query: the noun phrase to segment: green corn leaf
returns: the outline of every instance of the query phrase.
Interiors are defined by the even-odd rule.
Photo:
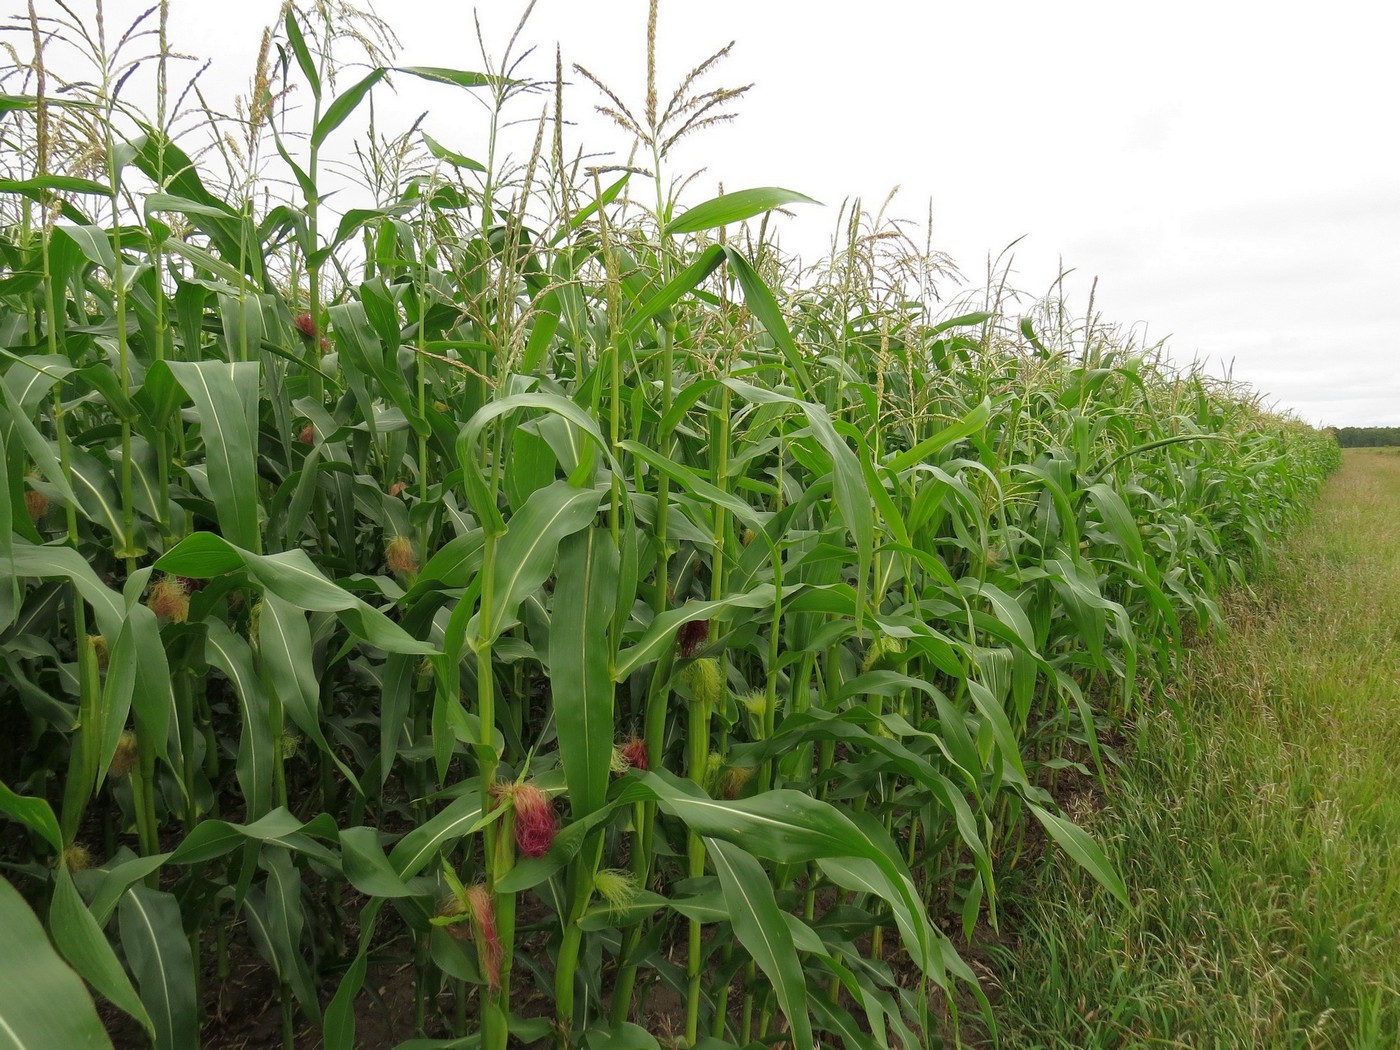
[[[17,577],[67,578],[95,611],[98,628],[113,650],[113,662],[103,689],[103,709],[97,713],[102,767],[88,771],[94,779],[105,770],[123,726],[126,711],[135,709],[139,726],[163,743],[173,700],[170,684],[170,672],[155,615],[143,606],[133,604],[128,608],[122,598],[104,586],[86,560],[73,548],[36,546],[20,540],[12,546],[12,569]]]
[[[328,311],[336,340],[348,364],[358,370],[360,382],[365,382],[368,391],[368,379],[376,381],[381,394],[387,394],[418,434],[426,437],[430,432],[427,422],[418,415],[416,403],[397,364],[397,339],[387,353],[380,336],[371,325],[365,301],[334,305]],[[367,391],[364,398],[368,408],[369,400]]]
[[[232,543],[256,554],[260,549],[256,463],[257,437],[256,412],[259,395],[260,366],[254,362],[227,363],[208,360],[193,362],[169,362],[171,373],[194,401],[201,424],[209,475],[223,535]]]
[[[334,853],[314,840],[311,836],[334,837],[337,831],[329,815],[323,814],[307,822],[300,821],[284,807],[278,807],[259,819],[246,824],[237,824],[215,819],[200,821],[168,858],[170,864],[195,865],[223,856],[249,842],[272,842],[306,854],[335,868],[337,862]]]
[[[104,466],[83,449],[75,447],[70,450],[70,476],[79,507],[87,518],[107,531],[115,545],[121,546],[124,534],[120,497],[117,492],[112,469]]]
[[[277,975],[290,985],[303,1010],[317,1023],[320,1019],[319,1006],[309,968],[300,949],[305,920],[302,898],[302,879],[286,850],[263,850],[258,864],[268,875],[262,892],[250,891],[247,897],[247,913],[255,941],[261,940],[264,953],[273,963]]]
[[[816,708],[785,718],[773,738],[754,745],[732,745],[730,759],[753,765],[795,750],[801,744],[819,740],[834,740],[845,744],[852,754],[881,753],[890,760],[887,767],[927,789],[955,820],[960,836],[980,862],[989,862],[989,857],[974,815],[961,793],[951,781],[902,741],[927,740],[952,758],[941,738],[916,730],[898,715],[880,715],[860,706],[836,712]],[[851,696],[870,695],[864,687],[874,676],[891,672],[874,672],[851,681],[843,694]],[[916,684],[904,676],[892,675],[895,682]],[[925,689],[932,690],[926,683],[916,683]]]
[[[655,617],[646,632],[636,644],[619,654],[613,672],[614,681],[622,682],[639,667],[657,658],[674,640],[681,625],[692,620],[706,620],[736,608],[759,610],[770,608],[778,595],[772,584],[762,584],[748,592],[731,595],[715,601],[703,602],[691,602]],[[790,588],[785,591],[789,596],[796,592],[796,588]]]
[[[598,507],[608,490],[603,488],[580,489],[560,480],[531,495],[519,513],[513,516],[498,547],[493,605],[493,624],[485,635],[480,634],[479,617],[474,617],[467,634],[476,636],[478,646],[493,641],[510,621],[523,600],[538,589],[551,574],[562,540],[584,528],[596,517]]]
[[[763,404],[789,404],[802,410],[814,434],[831,459],[833,484],[838,507],[856,546],[858,573],[858,609],[863,609],[863,596],[874,544],[874,517],[862,470],[855,454],[837,432],[830,417],[822,406],[796,399],[732,379],[726,379],[724,384],[750,401]]]
[[[807,363],[794,340],[775,297],[747,259],[734,248],[726,246],[724,250],[731,269],[740,284],[747,306],[761,323],[782,353],[801,390],[812,388]]]
[[[110,187],[93,181],[71,176],[49,174],[22,179],[0,178],[0,193],[15,193],[36,201],[42,201],[46,192],[73,193],[106,196],[110,195]]]
[[[777,999],[789,1021],[795,1047],[812,1046],[806,981],[784,913],[778,905],[766,872],[754,857],[730,843],[706,838],[705,843],[719,878],[735,935],[771,983]]]
[[[661,1050],[660,1045],[655,1037],[639,1026],[631,1023],[625,1023],[615,1028],[604,1030],[600,1029],[589,1032],[584,1041],[585,1050]]]
[[[1027,806],[1055,842],[1063,849],[1126,908],[1132,907],[1124,880],[1114,869],[1099,845],[1080,827],[1028,800]]]
[[[54,891],[49,914],[49,927],[55,943],[68,962],[99,992],[120,1009],[138,1021],[151,1037],[155,1036],[154,1026],[141,1000],[101,928],[79,895],[66,865],[60,865],[55,877]]]
[[[0,631],[6,630],[13,623],[21,601],[21,590],[19,579],[14,573],[12,561],[16,504],[23,506],[23,495],[16,497],[20,482],[11,471],[9,480],[0,480]],[[9,464],[4,438],[3,411],[0,409],[0,464]]]
[[[6,448],[13,451],[20,447],[32,458],[47,481],[54,485],[63,497],[76,506],[82,506],[70,483],[67,472],[63,469],[53,444],[43,436],[30,418],[30,413],[19,404],[16,394],[11,391],[9,379],[13,369],[6,376],[6,381],[0,384],[0,394],[5,400],[8,411],[5,419],[6,431],[4,438]]]
[[[569,222],[552,236],[548,243],[551,248],[559,244],[591,218],[601,208],[605,207],[618,197],[627,184],[631,175],[630,171],[624,173],[613,183],[603,190],[602,194],[571,216]]]
[[[799,203],[818,204],[814,199],[795,191],[774,187],[761,187],[727,193],[693,207],[671,221],[664,229],[665,234],[675,234],[697,232],[738,222],[787,204]]]
[[[980,681],[969,679],[966,684],[970,695],[977,708],[992,727],[993,736],[1002,753],[1003,759],[1024,784],[1027,774],[1022,763],[1020,746],[1002,703],[993,691]]]
[[[811,1000],[812,1012],[820,1028],[838,1035],[846,1050],[882,1050],[881,1044],[860,1028],[848,1010],[820,996],[813,996]]]
[[[384,854],[379,842],[379,833],[375,828],[357,827],[341,831],[339,838],[346,877],[356,889],[370,897],[400,898],[412,895],[413,891],[405,884]]]
[[[70,580],[87,603],[92,606],[102,633],[109,638],[116,638],[120,632],[126,612],[121,596],[112,591],[103,584],[90,564],[72,547],[39,546],[21,540],[14,543],[12,556],[15,575],[22,577],[49,578],[64,578]]]
[[[463,70],[430,66],[412,66],[408,67],[394,67],[394,71],[406,73],[432,82],[453,85],[466,88],[508,86],[517,82],[499,76]]]
[[[776,557],[776,548],[767,533],[764,521],[747,502],[719,488],[689,468],[640,443],[628,440],[620,442],[619,446],[677,482],[687,491],[730,512],[742,523],[754,532],[756,538],[767,546]]]
[[[884,466],[896,473],[900,473],[915,465],[926,461],[944,448],[984,430],[991,416],[991,401],[984,398],[982,402],[958,422],[945,428],[912,448],[891,457]]]
[[[319,101],[321,97],[321,82],[316,67],[296,17],[296,9],[288,7],[284,24],[288,40],[298,64],[306,80],[314,99]]]
[[[358,779],[330,746],[323,732],[320,705],[320,690],[311,656],[313,648],[310,630],[304,613],[271,591],[265,593],[258,622],[259,665],[266,688],[278,697],[295,724],[335,763],[347,780],[359,790]]]
[[[242,294],[220,293],[218,297],[220,318],[224,334],[226,350],[231,361],[252,362],[259,352],[265,337],[263,317],[263,303],[259,295],[246,292]],[[242,385],[253,392],[252,402],[256,407],[258,388],[255,372],[253,382]],[[196,405],[201,404],[200,398],[196,397]],[[246,390],[239,388],[246,398]],[[195,398],[194,391],[186,390]]]
[[[456,167],[471,171],[486,172],[485,166],[469,157],[453,151],[442,145],[427,134],[423,133],[423,140],[429,151],[435,158],[443,160]]]
[[[319,148],[334,130],[344,122],[373,87],[389,72],[383,68],[377,68],[333,100],[322,115],[312,132],[310,142],[313,149]]]
[[[582,530],[565,539],[559,549],[559,565],[550,625],[549,656],[553,704],[558,725],[559,751],[568,785],[571,811],[577,821],[602,805],[606,797],[614,732],[614,687],[610,664],[609,628],[616,600],[619,554],[608,531],[594,528]]]
[[[479,797],[475,792],[466,792],[433,817],[407,834],[395,846],[389,856],[390,863],[401,878],[409,878],[421,871],[439,852],[468,833],[481,817],[482,809]]]
[[[0,355],[11,359],[15,363],[4,373],[3,382],[6,388],[7,402],[11,408],[31,419],[56,383],[76,371],[67,358],[51,355],[32,355],[20,356],[0,349]],[[11,430],[7,428],[4,435],[7,441],[11,440]]]
[[[107,232],[96,226],[88,225],[60,225],[55,228],[55,233],[72,242],[89,262],[94,263],[110,271],[115,268],[116,260]]]
[[[390,652],[427,655],[435,651],[432,646],[414,639],[383,614],[324,577],[303,550],[294,550],[272,555],[257,555],[241,549],[221,537],[208,533],[196,533],[188,537],[157,561],[155,568],[168,573],[199,579],[208,579],[242,568],[261,586],[276,594],[294,607],[309,611],[335,612],[351,631],[368,642]]]
[[[695,785],[666,772],[635,773],[631,774],[653,791],[662,809],[682,820],[695,834],[730,841],[756,856],[785,863],[854,858],[870,865],[880,876],[870,889],[890,904],[908,949],[923,971],[942,985],[951,945],[942,945],[932,928],[908,870],[899,859],[899,853],[882,829],[857,826],[850,817],[824,802],[790,789],[771,790],[753,798],[721,801],[709,798]]]
[[[5,950],[0,953],[0,1045],[9,1050],[96,1050],[113,1047],[98,1017],[92,1000],[79,977],[60,960],[43,928],[21,896],[8,881],[0,877],[0,926],[5,932]]]
[[[105,927],[128,888],[159,869],[172,855],[166,853],[129,859],[116,864],[103,872],[101,881],[93,897],[89,910],[99,927]]]
[[[272,784],[275,743],[272,738],[268,721],[268,700],[255,668],[251,650],[246,641],[233,633],[220,621],[207,622],[205,658],[229,679],[239,697],[243,728],[239,738],[236,773],[250,816],[256,820],[272,810]]]
[[[507,414],[524,409],[538,409],[562,417],[589,437],[608,458],[610,466],[620,474],[622,469],[611,459],[610,443],[604,438],[596,420],[572,401],[553,393],[526,392],[507,396],[491,401],[477,412],[463,428],[458,440],[458,452],[463,464],[476,458],[468,455],[482,431],[489,423]]]
[[[120,733],[115,712],[129,710],[133,713],[138,731],[153,743],[158,758],[170,761],[168,729],[174,708],[174,699],[169,662],[160,635],[159,621],[151,610],[135,601],[144,585],[141,581],[138,587],[128,586],[126,615],[114,644],[107,638],[112,655],[103,689],[103,706],[107,713],[100,760],[100,774],[105,774]],[[134,664],[134,675],[128,679],[126,672],[118,668],[119,652],[121,660],[128,660]],[[140,582],[142,578],[139,572],[131,579]]]
[[[324,1014],[323,1027],[325,1050],[355,1050],[355,1023],[354,1000],[363,986],[368,971],[368,957],[379,911],[385,901],[381,898],[372,899],[362,910],[359,917],[360,940],[357,953],[341,980],[333,997]]]
[[[0,812],[22,823],[39,834],[59,853],[63,852],[64,845],[59,823],[49,804],[45,799],[19,795],[0,781]]]
[[[122,625],[121,632],[115,640],[109,640],[109,663],[102,685],[102,702],[96,729],[100,733],[94,789],[100,789],[127,723],[136,686],[138,663],[134,618],[128,618]],[[154,617],[150,610],[137,606],[152,619],[151,626],[155,626]],[[168,707],[162,706],[162,712],[168,712]]]
[[[1086,491],[1113,537],[1124,549],[1136,564],[1142,564],[1146,558],[1138,526],[1121,495],[1107,484],[1099,483],[1090,486]]]
[[[960,327],[972,327],[980,325],[992,319],[995,315],[985,311],[977,311],[963,315],[960,315],[938,323],[931,330],[930,334],[935,335]]]
[[[184,933],[179,906],[175,896],[137,884],[131,887],[122,897],[118,909],[121,943],[137,980],[142,1000],[155,1027],[155,1050],[185,1050],[198,1045],[198,1014],[193,963],[189,943]]]
[[[708,248],[637,310],[629,314],[622,330],[635,336],[648,321],[677,302],[696,287],[716,269],[724,258],[723,249],[716,244]]]

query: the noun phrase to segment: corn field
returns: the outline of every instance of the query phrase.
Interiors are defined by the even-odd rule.
[[[162,4],[123,34],[61,4],[19,19],[0,107],[0,705],[0,1047],[198,1046],[232,959],[256,959],[283,1046],[881,1047],[951,1046],[970,1012],[996,1023],[969,952],[998,929],[998,878],[1040,847],[1064,850],[1126,907],[1130,891],[1056,803],[1058,778],[1100,776],[1111,757],[1098,735],[1155,701],[1188,637],[1217,623],[1216,596],[1245,576],[1337,461],[1336,444],[1239,387],[1172,363],[1095,316],[1015,296],[996,282],[941,303],[948,263],[882,214],[846,206],[829,257],[805,269],[776,243],[774,210],[804,222],[802,193],[769,187],[701,195],[672,180],[667,157],[677,140],[729,115],[743,90],[709,87],[722,51],[667,93],[628,103],[581,68],[506,55],[478,70],[394,66],[387,26],[330,2],[289,8],[267,38],[249,98],[227,119],[178,83]],[[363,206],[332,208],[330,158],[350,155],[348,122],[405,79],[429,80],[444,106],[482,113],[488,154],[472,158],[414,128],[360,147]],[[565,104],[601,108],[637,139],[630,165],[590,169],[568,138]],[[364,1021],[389,973],[404,974],[412,994],[389,1043],[365,1042]],[[497,131],[528,117],[535,144],[522,158],[499,155]]]

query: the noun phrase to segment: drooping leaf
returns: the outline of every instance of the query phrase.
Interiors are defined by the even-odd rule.
[[[55,875],[55,886],[49,914],[49,927],[55,943],[69,963],[99,992],[116,1006],[139,1022],[149,1035],[155,1036],[153,1024],[141,1000],[102,930],[79,895],[66,865],[61,865]]]
[[[1132,907],[1123,878],[1113,868],[1102,848],[1079,826],[1028,800],[1027,805],[1054,841],[1120,902],[1126,908]]]
[[[5,950],[0,953],[0,1046],[15,1050],[46,1050],[61,1047],[77,1050],[111,1050],[112,1044],[98,1017],[92,1000],[79,977],[60,960],[43,928],[21,896],[6,879],[0,878],[0,926],[5,932]]]
[[[795,1047],[812,1046],[806,979],[782,910],[778,904],[767,874],[757,860],[732,844],[707,838],[706,845],[720,880],[735,935],[771,983],[779,1003],[791,1026]]]

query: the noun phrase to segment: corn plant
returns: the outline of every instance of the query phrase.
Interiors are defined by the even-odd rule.
[[[667,168],[675,141],[729,115],[744,88],[706,87],[726,52],[704,59],[661,104],[650,5],[646,99],[634,107],[579,66],[580,87],[634,136],[650,170],[586,170],[566,152],[564,63],[535,80],[517,38],[477,70],[394,66],[390,27],[345,6],[289,4],[266,38],[240,125],[223,129],[196,85],[169,100],[164,4],[112,41],[101,19],[29,11],[1,114],[4,220],[0,233],[1,703],[13,743],[0,758],[4,913],[24,968],[0,983],[0,1024],[21,1045],[109,1045],[86,989],[130,1016],[156,1048],[196,1047],[209,992],[197,982],[203,957],[227,975],[232,938],[243,939],[275,979],[286,1047],[314,1030],[327,1047],[350,1048],[375,968],[410,965],[416,1004],[401,1033],[411,1045],[702,1046],[934,1046],[956,1037],[960,1002],[996,1019],[960,949],[998,926],[998,879],[1034,834],[1064,849],[1125,905],[1129,892],[1093,841],[1059,812],[1053,790],[1059,769],[1102,770],[1099,726],[1152,699],[1191,630],[1216,623],[1219,589],[1242,580],[1337,459],[1331,440],[1261,408],[1251,392],[1172,365],[1093,315],[1078,323],[1061,303],[1022,304],[997,285],[940,307],[951,264],[881,212],[845,208],[830,258],[804,270],[777,245],[770,215],[811,203],[797,191],[755,187],[689,204]],[[431,81],[448,106],[484,102],[485,160],[415,129],[359,147],[370,203],[332,213],[323,180],[346,121],[405,76]],[[499,153],[498,133],[528,99],[544,99],[532,150],[518,162]],[[129,49],[154,40],[155,115],[127,98],[142,81]],[[331,80],[348,53],[368,65],[348,84]],[[96,73],[60,70],[76,43]]]

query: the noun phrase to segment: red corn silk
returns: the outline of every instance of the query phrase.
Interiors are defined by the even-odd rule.
[[[649,770],[649,757],[646,742],[639,738],[631,738],[620,749],[623,758],[630,767],[636,769],[644,771]]]
[[[503,951],[497,928],[492,895],[484,884],[476,884],[467,890],[467,902],[472,914],[472,923],[479,940],[482,962],[491,990],[497,990],[500,985],[500,973]]]
[[[517,786],[512,792],[512,802],[515,814],[514,826],[516,843],[519,852],[528,858],[540,858],[548,852],[560,827],[560,821],[553,802],[544,792],[529,784]]]
[[[708,639],[709,631],[709,625],[707,620],[691,620],[682,625],[678,632],[677,641],[679,655],[683,658],[689,659],[694,657],[701,650]]]

